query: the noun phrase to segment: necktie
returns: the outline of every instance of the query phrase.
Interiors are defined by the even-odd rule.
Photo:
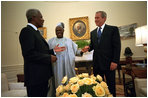
[[[98,34],[98,41],[100,41],[101,33],[101,29],[103,28],[99,27]]]

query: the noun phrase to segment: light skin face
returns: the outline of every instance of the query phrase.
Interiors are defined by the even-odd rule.
[[[44,20],[42,14],[40,13],[38,13],[38,15],[32,17],[32,19],[31,23],[35,25],[37,28],[42,27],[43,27]]]
[[[55,28],[57,38],[63,38],[64,30],[62,27],[58,26],[57,25],[56,30]]]
[[[96,26],[97,26],[101,27],[105,22],[106,21],[106,17],[102,18],[101,15],[101,13],[96,13],[95,16],[95,20]]]

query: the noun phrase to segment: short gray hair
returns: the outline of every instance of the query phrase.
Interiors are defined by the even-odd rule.
[[[33,16],[36,16],[41,12],[37,9],[28,9],[26,13],[26,17],[29,23],[31,21]]]
[[[107,16],[106,12],[102,11],[97,11],[96,14],[99,13],[101,13],[101,17],[103,18],[107,18]]]

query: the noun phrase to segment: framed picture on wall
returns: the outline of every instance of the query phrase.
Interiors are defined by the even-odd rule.
[[[89,39],[90,37],[89,30],[88,17],[87,16],[85,17],[71,18],[69,19],[70,31],[70,37],[72,40],[76,40]]]
[[[123,39],[130,38],[135,36],[135,28],[137,28],[137,23],[132,23],[134,24],[130,24],[118,27],[119,29],[119,31],[121,39]]]
[[[40,27],[42,28],[38,28],[38,29],[45,40],[47,37],[47,28],[45,27]]]

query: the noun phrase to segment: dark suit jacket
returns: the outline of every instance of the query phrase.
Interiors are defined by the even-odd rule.
[[[110,66],[111,62],[114,62],[118,64],[119,63],[120,55],[121,45],[119,32],[117,27],[113,26],[105,25],[105,26],[101,35],[100,41],[98,44],[97,28],[91,32],[91,37],[90,50],[88,51],[94,50],[93,57],[93,61],[94,71],[100,70],[104,71],[102,70],[110,70]]]
[[[22,54],[24,59],[24,68],[25,84],[27,86],[39,84],[49,80],[48,79],[52,76],[52,70],[51,59],[51,55],[49,54],[54,54],[53,50],[49,50],[49,47],[47,43],[43,37],[42,37],[40,33],[35,30],[30,26],[28,24],[28,26],[22,29],[19,38],[22,50]]]

